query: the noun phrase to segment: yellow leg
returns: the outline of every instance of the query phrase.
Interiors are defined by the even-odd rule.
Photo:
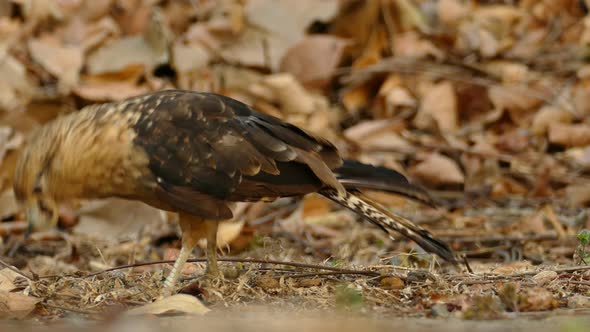
[[[184,240],[178,257],[175,262],[172,269],[166,279],[164,283],[163,296],[167,296],[171,295],[184,265],[188,259],[194,247],[194,246],[185,245]]]
[[[182,240],[181,251],[164,283],[164,287],[162,291],[162,296],[167,296],[171,295],[182,270],[185,264],[197,243],[202,238],[207,238],[207,265],[206,276],[214,278],[218,278],[220,274],[217,264],[217,235],[218,221],[203,220],[197,217],[185,214],[179,214],[179,222],[182,233]]]
[[[207,264],[206,276],[213,279],[219,278],[223,277],[218,268],[217,255],[217,239],[218,221],[206,221],[207,227]]]

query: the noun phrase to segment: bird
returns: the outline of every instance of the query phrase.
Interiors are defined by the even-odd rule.
[[[156,208],[177,213],[181,232],[181,250],[162,287],[162,294],[172,294],[182,268],[199,240],[206,237],[206,277],[222,278],[217,262],[216,237],[219,221],[232,219],[236,202],[273,201],[282,197],[294,197],[316,192],[351,210],[391,235],[398,233],[414,241],[424,249],[450,262],[456,262],[456,256],[448,245],[411,221],[384,208],[362,194],[363,189],[391,191],[427,203],[432,202],[427,193],[396,171],[351,160],[344,160],[334,145],[325,139],[278,118],[259,112],[242,102],[220,94],[173,89],[153,92],[114,102],[88,105],[80,110],[57,118],[39,128],[33,133],[18,160],[13,181],[14,196],[22,206],[32,229],[47,227],[57,223],[59,204],[76,199],[96,199],[112,197],[141,201]]]

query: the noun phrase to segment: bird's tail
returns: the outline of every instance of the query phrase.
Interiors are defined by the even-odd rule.
[[[402,174],[394,170],[380,166],[367,165],[357,161],[349,160],[344,160],[344,164],[334,171],[338,180],[348,191],[359,190],[374,190],[395,193],[423,203],[432,207],[437,206],[426,190],[417,185],[412,183]]]
[[[387,211],[378,204],[366,198],[354,194],[350,192],[343,194],[339,194],[336,190],[330,189],[326,189],[319,192],[324,196],[337,203],[349,209],[368,220],[389,234],[394,231],[412,240],[422,247],[426,251],[436,254],[447,261],[457,263],[454,253],[447,244],[440,240],[433,237],[429,232],[405,218],[392,212]]]

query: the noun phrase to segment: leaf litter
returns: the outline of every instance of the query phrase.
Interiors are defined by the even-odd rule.
[[[313,309],[368,313],[384,317],[450,317],[486,319],[589,312],[590,271],[586,244],[575,236],[589,227],[590,101],[586,47],[590,35],[587,3],[569,0],[505,2],[459,1],[301,1],[231,0],[215,1],[12,1],[0,10],[0,257],[0,318],[52,321],[72,315],[98,320],[125,312],[146,315],[212,313],[251,308],[260,305],[296,311]],[[357,222],[356,217],[313,195],[302,199],[284,199],[271,204],[244,204],[237,220],[221,224],[219,237],[225,281],[202,281],[203,260],[188,264],[182,274],[182,294],[155,302],[170,263],[161,263],[177,256],[180,241],[174,216],[134,202],[82,201],[60,208],[59,230],[25,236],[26,222],[10,191],[15,160],[30,130],[60,114],[71,112],[93,102],[117,100],[140,93],[174,87],[222,93],[331,139],[347,157],[397,169],[429,190],[440,206],[434,210],[389,194],[374,193],[370,196],[391,209],[423,225],[467,258],[471,271],[446,265],[405,240],[393,241],[377,230]],[[195,255],[204,256],[202,242]]]

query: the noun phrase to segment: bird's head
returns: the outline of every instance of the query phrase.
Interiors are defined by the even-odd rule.
[[[13,188],[16,198],[25,209],[26,217],[29,223],[29,231],[45,229],[56,225],[58,217],[58,209],[55,183],[52,179],[52,173],[53,163],[56,152],[59,147],[59,138],[55,130],[55,126],[50,125],[41,128],[36,133],[32,135],[29,143],[23,151],[17,163],[14,178]]]

